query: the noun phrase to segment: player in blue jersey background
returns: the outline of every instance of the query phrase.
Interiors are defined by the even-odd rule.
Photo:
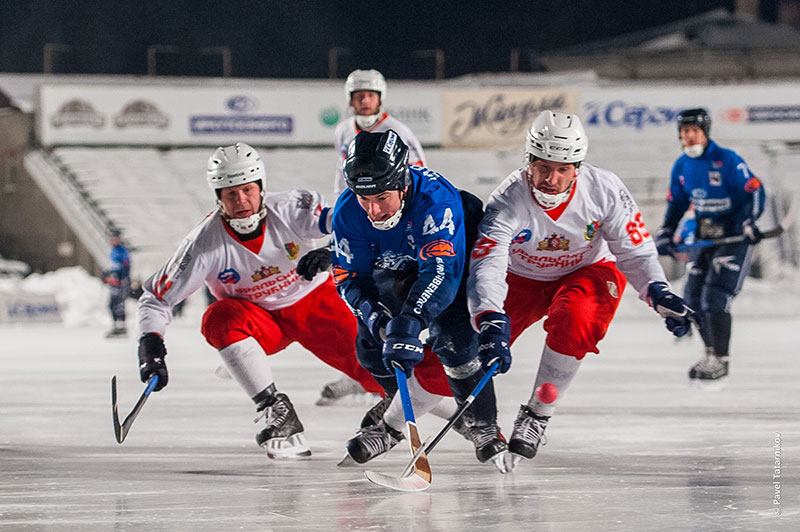
[[[678,118],[678,130],[684,153],[674,164],[670,180],[667,209],[662,226],[656,237],[656,243],[660,255],[675,255],[674,234],[685,212],[693,205],[696,220],[695,237],[701,240],[741,235],[743,241],[716,246],[691,248],[687,270],[685,298],[688,305],[702,312],[704,325],[700,331],[705,347],[704,357],[689,371],[689,378],[704,381],[720,379],[728,374],[729,348],[731,333],[731,303],[741,288],[748,271],[754,246],[761,238],[756,222],[763,211],[765,196],[764,187],[742,158],[732,150],[721,147],[710,139],[711,117],[704,108],[682,110]]]
[[[483,375],[478,353],[477,335],[471,328],[466,304],[464,274],[468,253],[482,215],[482,204],[476,197],[459,191],[441,175],[429,169],[408,164],[408,148],[394,130],[381,133],[359,133],[349,148],[344,168],[348,189],[339,197],[333,215],[333,271],[338,290],[359,319],[357,350],[359,361],[392,396],[397,389],[392,363],[401,365],[407,376],[411,376],[415,366],[423,357],[422,331],[428,329],[428,343],[443,365],[454,397],[461,405]],[[491,460],[505,473],[504,458],[507,446],[497,426],[496,398],[491,380],[467,412],[461,432],[474,442],[478,459],[483,462]],[[357,461],[362,463],[388,450],[399,440],[402,424],[385,417],[383,422],[362,429],[348,444],[348,453]],[[432,407],[427,392],[417,387],[412,393],[415,410],[423,414]],[[470,235],[465,237],[465,222]]]

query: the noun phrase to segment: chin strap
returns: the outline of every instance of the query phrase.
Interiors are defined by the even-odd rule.
[[[707,146],[703,144],[697,144],[695,145],[687,146],[682,149],[684,153],[691,158],[697,158],[703,155]]]
[[[267,213],[266,207],[262,202],[262,206],[260,210],[254,214],[246,218],[231,218],[220,205],[220,212],[223,218],[236,233],[244,235],[251,233],[257,229],[259,223],[265,218]]]
[[[361,130],[368,130],[375,126],[378,122],[383,113],[382,109],[379,109],[378,113],[371,115],[355,115],[355,119],[356,123]]]
[[[382,221],[374,221],[370,220],[373,227],[380,230],[389,230],[395,227],[398,223],[401,218],[404,207],[404,199],[403,199],[400,206],[394,215],[387,219]]]

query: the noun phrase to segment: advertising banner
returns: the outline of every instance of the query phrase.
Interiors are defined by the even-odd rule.
[[[800,91],[797,85],[774,84],[770,85],[736,85],[661,87],[614,87],[582,89],[581,94],[580,114],[590,138],[626,139],[630,140],[661,139],[665,142],[677,140],[676,117],[685,108],[705,107],[712,116],[712,137],[725,140],[751,140],[755,142],[778,139],[785,140],[800,139]]]
[[[457,148],[494,148],[503,149],[520,146],[533,119],[544,109],[573,113],[578,110],[579,101],[578,92],[570,89],[551,88],[543,89],[499,89],[486,89],[446,90],[442,92],[442,146]]]
[[[37,133],[42,144],[220,145],[242,140],[257,145],[292,146],[324,146],[333,144],[333,131],[337,122],[350,116],[341,83],[266,84],[263,88],[251,84],[242,89],[231,86],[208,87],[148,85],[84,85],[76,84],[44,85],[40,88]],[[398,86],[390,91],[386,107],[395,116],[408,124],[424,144],[440,143],[440,102],[438,89],[407,86]]]

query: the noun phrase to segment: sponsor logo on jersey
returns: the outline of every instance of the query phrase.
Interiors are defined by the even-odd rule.
[[[163,296],[171,287],[173,283],[167,275],[163,275],[156,284],[154,288],[154,293],[159,300],[163,301]]]
[[[224,284],[235,284],[239,282],[241,278],[240,274],[236,270],[232,268],[227,268],[218,274],[217,279]]]
[[[593,219],[586,227],[586,231],[584,232],[584,236],[585,240],[589,241],[593,240],[594,237],[599,227],[599,222]]]
[[[260,281],[269,277],[280,273],[279,267],[275,266],[262,266],[251,275],[252,282],[256,282]]]
[[[570,240],[566,238],[563,234],[559,236],[555,233],[553,233],[538,243],[537,251],[565,251],[569,250]]]
[[[522,244],[530,240],[532,236],[532,233],[530,229],[524,229],[513,238],[511,244]]]
[[[427,260],[439,256],[443,256],[452,257],[456,255],[454,249],[453,244],[450,240],[439,239],[425,244],[420,250],[419,255],[422,260]]]
[[[754,176],[749,179],[745,182],[744,189],[746,193],[751,193],[759,189],[762,185],[759,179]]]
[[[721,172],[714,170],[710,171],[709,172],[709,184],[712,186],[721,186],[722,181],[721,176]]]
[[[297,257],[300,249],[299,245],[298,245],[293,242],[288,243],[284,244],[284,248],[285,248],[287,252],[287,256],[289,260],[295,260]]]
[[[711,164],[712,168],[719,169],[721,169],[723,166],[723,162],[721,161],[711,161]]]
[[[618,286],[615,282],[611,281],[607,281],[607,286],[609,294],[614,298],[617,299],[619,295]]]
[[[334,284],[339,284],[351,278],[355,277],[355,273],[349,271],[342,267],[337,265],[333,267],[332,271]]]
[[[472,256],[473,259],[478,259],[484,257],[497,245],[496,241],[488,237],[482,237],[476,241],[473,247]]]

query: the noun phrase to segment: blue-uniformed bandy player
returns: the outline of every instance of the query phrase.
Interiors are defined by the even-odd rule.
[[[669,288],[652,239],[643,222],[639,208],[620,178],[608,170],[584,163],[589,141],[577,115],[545,110],[533,121],[525,143],[526,164],[513,172],[492,193],[472,251],[468,284],[469,307],[474,326],[479,332],[479,352],[484,365],[499,357],[503,373],[511,367],[510,345],[528,327],[546,316],[544,327],[547,334],[530,399],[520,407],[508,445],[514,463],[535,457],[549,420],[588,352],[599,353],[598,343],[604,337],[617,308],[627,281],[665,320],[668,329],[677,337],[688,333],[694,312]]]
[[[743,235],[743,241],[717,246],[691,248],[687,270],[685,298],[688,304],[703,314],[704,327],[700,330],[706,351],[699,362],[690,369],[688,378],[703,381],[720,379],[728,374],[729,347],[731,332],[731,303],[741,288],[748,271],[754,246],[761,238],[755,222],[763,211],[765,192],[762,184],[739,155],[730,149],[722,148],[710,139],[711,117],[704,108],[682,110],[678,117],[678,130],[684,153],[674,164],[669,185],[667,209],[662,226],[656,237],[656,244],[660,255],[675,255],[674,234],[683,215],[690,207],[694,207],[696,224],[695,235],[696,239],[712,239],[737,235]]]
[[[477,202],[477,209],[470,206],[467,223],[474,222],[475,230],[482,213],[481,201],[470,195],[474,202],[463,200],[459,191],[437,172],[408,164],[408,148],[393,129],[382,133],[359,133],[349,148],[344,168],[348,189],[338,199],[333,216],[333,271],[338,290],[359,319],[356,349],[359,361],[390,396],[397,390],[392,363],[399,363],[407,375],[411,376],[415,365],[423,359],[423,345],[420,336],[424,329],[429,329],[428,341],[442,363],[455,399],[461,405],[484,374],[477,353],[477,335],[470,327],[462,276],[467,257],[465,234],[465,206]],[[478,459],[482,462],[491,461],[504,473],[507,447],[497,425],[495,393],[491,380],[466,413],[463,432],[474,442]],[[348,443],[348,454],[361,464],[389,450],[402,438],[403,417],[391,415],[393,403],[380,423],[362,429]],[[436,398],[409,380],[414,410],[420,414],[430,410]]]

